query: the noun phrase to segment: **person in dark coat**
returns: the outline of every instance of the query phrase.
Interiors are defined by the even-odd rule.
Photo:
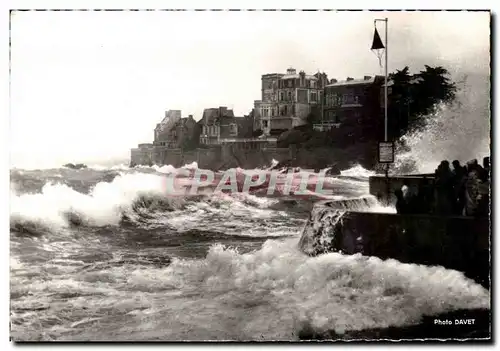
[[[488,178],[489,180],[490,176],[490,157],[484,157],[483,160],[483,165],[484,173],[482,178],[484,179]]]
[[[468,216],[475,216],[478,209],[480,177],[482,166],[480,169],[478,166],[477,160],[472,160],[467,163],[467,176],[465,184],[465,195],[466,201],[464,214]]]
[[[433,212],[434,202],[434,189],[429,179],[425,176],[424,176],[420,185],[419,184],[418,192],[415,198],[415,205],[414,207],[415,213],[425,214],[429,214]]]
[[[466,172],[466,168],[463,167],[457,159],[452,162],[453,169],[452,173],[453,193],[453,213],[456,215],[461,215],[465,206],[465,192]]]
[[[401,189],[396,189],[394,195],[395,193],[396,199],[396,210],[398,214],[408,214],[409,212],[408,204],[407,203],[403,195],[403,193]]]
[[[478,216],[487,217],[490,213],[490,164],[489,157],[485,157],[483,160],[483,170],[479,177],[478,200],[478,206],[476,214]]]
[[[452,208],[454,195],[453,186],[453,175],[449,167],[449,162],[445,160],[440,163],[437,170],[435,174],[436,178],[436,213],[443,215],[448,215],[452,213]]]

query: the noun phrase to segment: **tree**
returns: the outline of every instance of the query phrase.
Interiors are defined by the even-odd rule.
[[[389,78],[392,82],[389,98],[389,110],[388,112],[390,124],[390,135],[394,138],[400,136],[400,131],[405,131],[408,127],[408,123],[409,107],[411,99],[412,89],[411,83],[412,77],[409,73],[409,69],[407,65],[402,70],[398,70],[394,73],[390,74]]]
[[[321,121],[321,106],[319,105],[312,105],[309,113],[306,118],[306,124],[312,128],[312,125]]]
[[[410,130],[419,128],[425,125],[426,118],[431,114],[439,103],[449,103],[455,99],[456,88],[455,83],[450,80],[448,71],[441,66],[433,67],[425,65],[425,69],[415,74],[411,75],[407,66],[402,69],[390,74],[389,77],[392,83],[390,87],[389,104],[390,133],[392,138],[396,139]]]

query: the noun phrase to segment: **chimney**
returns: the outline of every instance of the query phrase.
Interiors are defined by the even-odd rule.
[[[347,77],[346,81],[351,81],[354,79],[351,77]]]
[[[219,109],[219,115],[217,116],[222,117],[224,115],[225,107],[220,106]]]
[[[300,71],[299,74],[300,80],[299,78],[300,83],[299,83],[301,87],[305,86],[305,73],[304,71]]]
[[[369,76],[366,76],[365,74],[364,79],[365,80],[369,80],[373,77]]]
[[[287,73],[288,75],[292,75],[296,74],[296,70],[294,68],[290,67],[291,68],[287,69]]]
[[[192,119],[193,117],[193,115],[189,114],[191,115],[187,115],[189,116],[187,117]]]
[[[334,84],[338,82],[337,81],[335,78],[332,78],[330,82],[330,84]]]

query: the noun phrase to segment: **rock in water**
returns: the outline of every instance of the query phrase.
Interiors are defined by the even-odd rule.
[[[62,166],[67,168],[74,169],[83,169],[87,168],[87,165],[81,163],[75,164],[72,163],[68,163]]]
[[[312,256],[328,252],[339,251],[343,244],[342,232],[343,220],[348,210],[365,210],[377,204],[377,200],[373,196],[361,197],[361,198],[318,202],[311,212],[309,219],[304,228],[299,244],[299,248],[305,253]]]
[[[345,211],[341,210],[334,210],[326,206],[315,206],[311,212],[310,217],[304,229],[299,242],[299,247],[305,254],[313,256],[329,252],[335,251],[335,239],[342,224],[341,222]]]

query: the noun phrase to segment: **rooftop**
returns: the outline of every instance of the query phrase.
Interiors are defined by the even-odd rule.
[[[300,78],[300,75],[298,74],[288,74],[283,76],[282,75],[281,79],[296,79]],[[316,80],[318,79],[316,76],[310,75],[305,75],[306,80],[307,79]]]
[[[354,79],[348,80],[338,81],[334,83],[326,85],[326,87],[337,86],[357,85],[367,84],[371,84],[375,83],[375,79],[380,79],[380,77],[384,78],[381,76],[375,76],[367,79]]]
[[[271,78],[269,77],[284,79],[296,79],[300,78],[300,73],[305,73],[302,71],[298,73],[297,74],[297,70],[291,67],[287,69],[286,73],[270,73],[264,74],[263,73],[262,78]],[[314,80],[318,80],[318,75],[321,73],[319,72],[314,75],[305,75],[306,80],[307,79]]]
[[[416,84],[423,80],[423,78],[419,77],[415,78],[414,78],[409,81],[410,84]],[[394,85],[394,81],[391,79],[389,79],[388,82],[387,86],[389,87],[393,85]],[[385,86],[385,83],[381,85],[384,86]]]

